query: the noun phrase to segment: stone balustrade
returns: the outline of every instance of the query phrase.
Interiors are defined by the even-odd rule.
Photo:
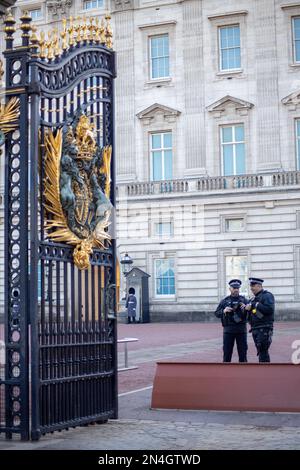
[[[184,193],[199,192],[203,193],[211,191],[241,190],[246,189],[281,187],[300,185],[300,171],[290,171],[288,172],[278,172],[255,174],[249,174],[229,176],[205,177],[190,179],[184,179],[161,181],[156,181],[122,184],[118,185],[118,190],[123,189],[122,194],[131,197],[150,195],[148,196],[170,193]]]

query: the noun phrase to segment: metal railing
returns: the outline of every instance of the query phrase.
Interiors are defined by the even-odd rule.
[[[116,341],[119,343],[124,343],[124,367],[120,368],[118,368],[118,372],[136,369],[139,367],[135,366],[129,366],[128,353],[128,343],[135,342],[139,341],[138,340],[138,338],[123,338]]]

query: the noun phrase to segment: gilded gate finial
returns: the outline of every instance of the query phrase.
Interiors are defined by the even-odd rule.
[[[69,47],[70,47],[74,46],[75,43],[74,38],[75,29],[74,27],[73,18],[72,15],[69,19],[69,26],[68,30],[69,36]]]
[[[40,51],[39,56],[40,54],[40,58],[45,59],[47,56],[47,47],[45,37],[45,33],[46,32],[42,31],[40,33],[40,39],[39,43]]]
[[[61,31],[60,35],[62,39],[62,47],[63,51],[66,51],[68,48],[67,30],[67,20],[64,18],[62,21],[63,26],[63,30]]]
[[[106,22],[105,31],[105,45],[109,48],[111,49],[113,45],[112,38],[113,38],[113,34],[110,22],[111,18],[111,16],[110,14],[106,14],[105,18]]]
[[[30,39],[32,52],[41,58],[51,60],[55,57],[57,58],[64,52],[78,44],[79,45],[82,41],[87,42],[106,45],[108,48],[112,48],[112,30],[109,22],[111,18],[108,14],[101,20],[100,24],[99,18],[87,17],[83,18],[79,17],[70,17],[68,21],[66,18],[62,19],[62,27],[60,32],[56,28],[48,31],[48,40],[45,39],[45,32],[41,30],[39,39],[37,39],[35,26],[33,26],[33,33]],[[7,26],[10,36],[12,35],[12,29],[15,29],[10,25],[14,24],[14,20],[9,19],[9,26]],[[25,28],[27,32],[28,29],[28,24],[26,23]],[[38,45],[39,47],[39,53],[37,54]],[[25,17],[27,22],[28,17]]]
[[[100,42],[101,44],[105,44],[106,42],[106,31],[104,19],[102,18],[101,22],[100,31]]]
[[[53,31],[50,30],[48,33],[48,41],[46,43],[46,47],[47,45],[48,52],[47,56],[48,60],[52,60],[54,57],[54,46],[52,37]]]

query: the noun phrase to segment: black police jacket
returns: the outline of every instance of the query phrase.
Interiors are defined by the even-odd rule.
[[[240,295],[236,297],[230,295],[222,300],[219,304],[215,312],[215,316],[221,319],[224,328],[224,332],[228,332],[237,333],[246,331],[247,319],[247,312],[241,308],[240,304],[247,304],[248,302],[245,297]],[[224,314],[224,309],[227,307],[231,307],[235,311]]]
[[[262,290],[253,298],[251,300],[252,309],[249,313],[248,319],[252,329],[264,327],[273,327],[275,308],[275,300],[273,294],[266,290]]]

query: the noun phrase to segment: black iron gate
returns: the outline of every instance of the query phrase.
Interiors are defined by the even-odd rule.
[[[2,398],[6,411],[5,421],[0,428],[9,438],[13,432],[20,433],[23,439],[38,439],[43,433],[93,422],[102,422],[117,417],[117,383],[115,269],[114,211],[113,100],[113,80],[115,76],[115,56],[112,50],[112,35],[108,17],[100,23],[93,19],[79,24],[71,19],[62,21],[60,31],[50,31],[46,39],[42,31],[39,37],[30,25],[31,18],[25,13],[21,19],[22,46],[14,47],[15,20],[10,15],[5,19],[6,42],[6,95],[12,113],[6,117],[11,127],[7,130],[6,146],[5,231],[5,332],[6,362],[5,377],[0,384],[5,393]]]

